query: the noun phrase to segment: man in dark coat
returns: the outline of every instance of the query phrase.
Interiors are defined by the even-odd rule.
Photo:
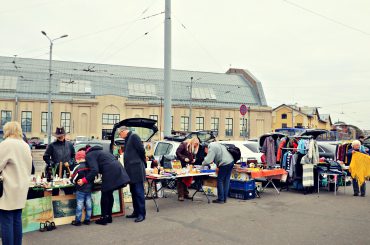
[[[125,168],[130,178],[130,191],[132,195],[133,207],[134,210],[132,214],[125,217],[130,218],[135,218],[135,222],[140,222],[144,220],[146,215],[145,204],[144,186],[144,182],[146,179],[145,167],[146,163],[145,150],[140,138],[138,135],[132,132],[127,128],[127,127],[123,126],[118,129],[119,136],[125,140],[124,153],[124,162]]]
[[[49,179],[51,177],[53,170],[61,179],[66,173],[66,177],[69,177],[71,169],[74,169],[74,164],[75,152],[72,142],[66,141],[65,137],[66,133],[63,127],[57,127],[56,131],[53,135],[57,138],[53,143],[49,144],[43,156],[43,159],[46,163],[45,173]],[[65,194],[73,194],[73,188],[64,188]],[[54,189],[52,193],[55,195],[59,195],[59,189]]]
[[[90,169],[90,171],[85,178],[78,180],[78,184],[81,186],[88,183],[93,183],[95,178],[99,172],[102,176],[101,195],[101,218],[94,223],[105,225],[112,222],[112,211],[114,200],[113,195],[113,191],[121,188],[128,184],[130,180],[125,170],[122,165],[111,153],[104,151],[102,147],[98,146],[95,146],[87,149],[86,160],[87,165]]]

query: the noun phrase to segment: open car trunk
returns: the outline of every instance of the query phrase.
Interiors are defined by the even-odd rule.
[[[142,141],[145,142],[149,141],[154,135],[158,130],[157,126],[155,125],[157,122],[156,120],[145,118],[129,118],[121,121],[115,124],[112,130],[110,149],[111,153],[113,150],[113,146],[116,145],[124,145],[124,139],[120,138],[117,131],[119,127],[124,126],[128,127],[129,129],[139,135]]]

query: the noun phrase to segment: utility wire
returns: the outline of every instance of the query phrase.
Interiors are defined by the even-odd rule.
[[[370,33],[362,30],[356,27],[346,24],[335,19],[324,15],[307,8],[290,1],[286,0],[281,0],[284,2],[290,5],[305,11],[317,16],[318,16],[331,22],[349,29],[356,31],[365,35],[370,36]]]

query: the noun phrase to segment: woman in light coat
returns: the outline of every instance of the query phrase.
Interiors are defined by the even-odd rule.
[[[22,130],[20,124],[17,122],[13,121],[5,124],[4,128],[3,128],[5,140],[0,143],[0,170],[3,181],[3,194],[0,198],[0,219],[2,235],[2,244],[22,244],[22,210],[25,206],[28,192],[32,165],[32,159],[29,145],[22,140]]]

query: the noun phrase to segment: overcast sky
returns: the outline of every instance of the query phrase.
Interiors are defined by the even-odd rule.
[[[333,121],[341,120],[370,130],[370,0],[174,0],[172,4],[172,69],[207,71],[225,73],[230,67],[248,69],[262,82],[268,104],[274,108],[283,103],[296,103],[300,106],[318,106],[321,113],[330,113]],[[16,0],[8,1],[0,0],[0,55],[48,59],[49,42],[39,31],[44,30],[52,39],[67,33],[69,37],[56,41],[53,51],[53,59],[62,60],[163,68],[163,50],[164,14],[160,14],[164,9],[164,0]]]

